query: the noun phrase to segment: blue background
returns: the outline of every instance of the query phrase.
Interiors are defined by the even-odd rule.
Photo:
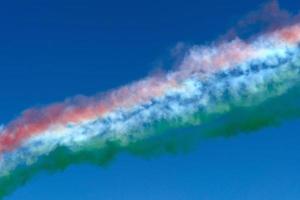
[[[92,95],[142,78],[157,68],[169,68],[170,62],[169,53],[178,42],[185,42],[189,44],[205,44],[217,38],[249,11],[257,9],[263,1],[257,0],[238,1],[234,0],[186,1],[171,0],[159,1],[115,1],[41,0],[31,1],[11,0],[0,3],[0,123],[4,124],[18,116],[21,111],[29,107],[52,103],[77,94]],[[50,175],[44,172],[38,175],[25,186],[20,188],[6,200],[99,199],[122,199],[227,200],[251,200],[255,199],[270,200],[300,200],[300,133],[299,121],[293,121],[274,128],[268,128],[249,135],[241,134],[230,139],[218,138],[203,142],[196,148],[187,154],[169,155],[148,159],[122,154],[108,166],[104,168],[89,165],[71,166],[65,171]],[[293,11],[300,7],[300,3],[293,0],[280,1],[283,7]]]

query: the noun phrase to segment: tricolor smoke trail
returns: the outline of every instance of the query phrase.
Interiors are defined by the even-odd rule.
[[[300,83],[300,23],[289,23],[291,24],[273,30],[260,35],[250,41],[244,41],[237,38],[233,40],[209,46],[195,46],[189,49],[181,63],[175,70],[150,76],[146,78],[95,97],[78,97],[42,108],[35,108],[27,110],[18,118],[0,129],[0,196],[10,192],[18,185],[22,184],[33,175],[41,170],[55,170],[66,167],[70,164],[82,162],[103,163],[116,153],[122,150],[137,153],[144,153],[160,151],[173,143],[183,143],[196,137],[207,137],[221,135],[228,135],[243,131],[250,131],[279,122],[285,119],[300,116]]]

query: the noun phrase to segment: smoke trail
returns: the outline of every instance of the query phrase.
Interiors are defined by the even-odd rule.
[[[163,152],[174,152],[187,149],[201,138],[220,136],[228,136],[243,132],[250,132],[266,126],[277,124],[284,120],[299,117],[300,113],[299,99],[300,95],[300,24],[295,22],[273,29],[247,41],[236,38],[232,40],[209,46],[195,46],[189,49],[178,68],[165,74],[157,74],[98,96],[94,97],[79,97],[43,108],[36,108],[27,110],[18,118],[7,125],[0,128],[0,196],[7,194],[30,179],[33,175],[42,170],[53,171],[63,169],[71,164],[86,162],[103,165],[112,159],[117,153],[124,151],[140,155],[154,155]]]

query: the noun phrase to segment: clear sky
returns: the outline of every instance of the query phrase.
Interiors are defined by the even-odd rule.
[[[205,44],[219,37],[249,11],[256,10],[263,1],[259,0],[221,0],[199,1],[185,0],[145,1],[131,0],[127,1],[47,0],[13,0],[0,3],[0,98],[0,123],[4,124],[19,115],[21,111],[29,107],[60,101],[77,94],[92,95],[142,78],[158,67],[170,68],[170,51],[179,41],[191,44]],[[110,199],[124,199],[139,200],[143,199],[204,200],[300,200],[300,130],[299,121],[289,121],[277,127],[267,128],[253,134],[243,134],[230,138],[216,138],[203,142],[188,153],[175,155],[163,155],[146,159],[126,154],[121,154],[105,168],[89,165],[71,166],[65,171],[52,174],[41,173],[6,199],[13,200],[83,199],[87,200]],[[294,11],[300,8],[300,2],[293,0],[279,1],[282,7]]]

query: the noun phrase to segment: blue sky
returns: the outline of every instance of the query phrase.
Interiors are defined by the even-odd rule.
[[[185,42],[189,44],[205,44],[217,38],[248,12],[257,9],[263,0],[246,0],[240,3],[235,0],[185,1],[170,0],[160,1],[86,1],[70,0],[50,1],[42,0],[30,1],[12,0],[0,4],[0,89],[1,93],[0,110],[0,123],[6,123],[17,116],[23,110],[29,107],[61,101],[65,98],[79,94],[92,95],[142,78],[158,67],[170,67],[170,51],[179,42]],[[157,158],[146,159],[125,154],[120,155],[111,164],[104,168],[88,165],[72,166],[65,171],[52,174],[42,173],[38,175],[24,187],[20,188],[6,200],[67,199],[121,199],[228,200],[246,200],[250,199],[277,200],[300,200],[300,150],[299,121],[293,121],[274,128],[268,128],[252,134],[242,134],[230,139],[218,138],[203,142],[189,153],[176,155],[162,155]],[[279,1],[283,7],[293,11],[300,7],[300,3],[293,0]]]

